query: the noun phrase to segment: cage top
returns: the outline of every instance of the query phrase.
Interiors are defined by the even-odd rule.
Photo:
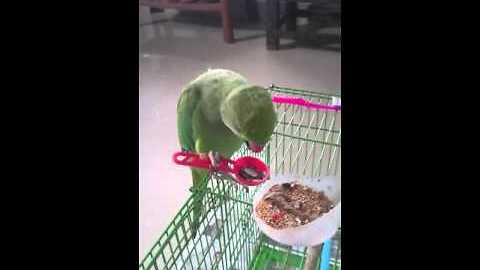
[[[326,93],[322,91],[316,92],[308,90],[297,89],[284,87],[277,86],[273,84],[272,84],[267,88],[271,91],[301,96],[316,98],[322,99],[326,99],[330,100],[334,97],[341,98],[341,94],[332,94]]]

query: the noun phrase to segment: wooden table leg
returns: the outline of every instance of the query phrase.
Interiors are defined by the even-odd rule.
[[[164,12],[164,9],[160,8],[156,8],[152,7],[150,9],[150,13],[159,13]]]
[[[222,7],[220,12],[221,12],[223,31],[224,41],[227,43],[232,43],[234,42],[234,38],[232,22],[229,10],[229,0],[222,0]]]
[[[280,39],[279,32],[280,34],[279,23],[279,0],[267,0],[266,3],[266,46],[268,50],[278,50],[279,48]]]
[[[285,24],[286,22],[286,27],[287,31],[296,31],[297,25],[297,2],[295,1],[288,1],[286,4],[286,19]]]

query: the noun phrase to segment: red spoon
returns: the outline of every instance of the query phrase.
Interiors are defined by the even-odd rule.
[[[217,169],[215,170],[225,173],[230,174],[239,184],[249,186],[256,186],[266,181],[270,175],[269,168],[260,160],[253,157],[246,156],[233,160],[222,158]],[[177,164],[197,168],[210,169],[212,165],[209,159],[201,159],[198,154],[190,152],[178,152],[173,155],[173,161]]]

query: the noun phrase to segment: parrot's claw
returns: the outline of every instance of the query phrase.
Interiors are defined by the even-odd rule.
[[[209,150],[208,157],[212,165],[213,170],[214,169],[218,168],[219,165],[221,161],[221,157],[220,153],[216,152],[210,151]]]

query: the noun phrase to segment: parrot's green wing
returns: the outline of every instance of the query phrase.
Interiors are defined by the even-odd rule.
[[[201,100],[201,93],[196,89],[194,85],[188,85],[182,92],[177,105],[177,125],[179,141],[183,151],[196,152],[193,125],[194,112],[197,111]],[[203,180],[206,178],[207,174],[206,170],[192,169],[192,174],[193,186],[195,194],[193,205],[193,214],[191,228],[193,237],[195,237],[200,223],[200,219],[203,211],[203,206],[202,201],[204,196],[199,189]]]
[[[194,111],[195,111],[200,103],[200,93],[194,89],[187,87],[181,94],[177,106],[177,122],[178,134],[181,147],[183,150],[188,151],[195,152],[195,144],[193,136],[193,123],[192,123]]]

